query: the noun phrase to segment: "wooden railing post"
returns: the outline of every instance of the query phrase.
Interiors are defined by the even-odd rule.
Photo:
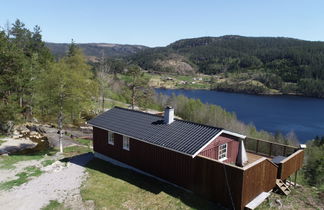
[[[256,153],[258,153],[259,147],[259,140],[257,140],[256,143]]]
[[[272,145],[274,144],[270,143],[269,153],[269,157],[271,157],[272,151]]]

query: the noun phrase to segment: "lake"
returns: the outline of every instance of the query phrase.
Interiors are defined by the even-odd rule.
[[[161,93],[167,95],[172,95],[173,93],[177,95],[183,95],[192,98],[199,99],[204,103],[206,103],[218,105],[231,112],[235,112],[239,120],[246,123],[251,123],[255,125],[257,129],[262,129],[274,133],[278,131],[285,134],[294,131],[301,143],[314,138],[316,135],[320,136],[324,136],[324,99],[311,98],[296,96],[264,96],[243,94],[204,90],[156,89],[156,93]]]

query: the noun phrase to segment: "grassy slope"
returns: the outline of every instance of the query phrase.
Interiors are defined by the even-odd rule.
[[[278,209],[280,207],[279,200],[282,205],[281,209],[292,209],[290,210],[297,209],[324,209],[324,200],[323,202],[324,195],[321,196],[316,188],[311,187],[307,186],[300,186],[296,188],[292,187],[291,188],[291,193],[287,196],[272,193],[268,200],[261,204],[257,209],[258,210]]]
[[[87,165],[89,176],[80,192],[84,200],[94,200],[97,209],[105,208],[110,209],[213,209],[221,207],[193,194],[157,180],[137,173],[130,170],[119,167],[98,159],[94,159]]]

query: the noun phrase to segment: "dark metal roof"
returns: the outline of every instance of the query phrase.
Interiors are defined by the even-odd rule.
[[[152,144],[192,156],[196,153],[218,134],[222,131],[222,129],[210,126],[195,123],[176,119],[170,124],[164,124],[163,117],[143,112],[117,107],[114,108],[90,120],[88,123],[96,127],[109,130],[118,133]]]

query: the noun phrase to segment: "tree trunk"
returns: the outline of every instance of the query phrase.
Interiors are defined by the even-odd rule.
[[[132,89],[132,97],[131,106],[134,111],[135,101],[135,86],[133,86]]]
[[[63,117],[64,119],[63,112],[63,106],[64,96],[62,92],[60,95],[60,108],[58,116],[58,127],[59,137],[59,141],[60,153],[63,153]],[[63,89],[62,86],[61,89]]]
[[[63,117],[62,106],[61,109],[59,113],[58,120],[58,127],[59,137],[59,141],[60,153],[63,153],[63,141],[62,143],[63,139]]]
[[[21,109],[23,106],[23,99],[21,95],[19,98],[19,105]]]
[[[102,112],[104,112],[105,108],[105,98],[103,92],[102,93],[102,105],[101,103],[102,107]]]

